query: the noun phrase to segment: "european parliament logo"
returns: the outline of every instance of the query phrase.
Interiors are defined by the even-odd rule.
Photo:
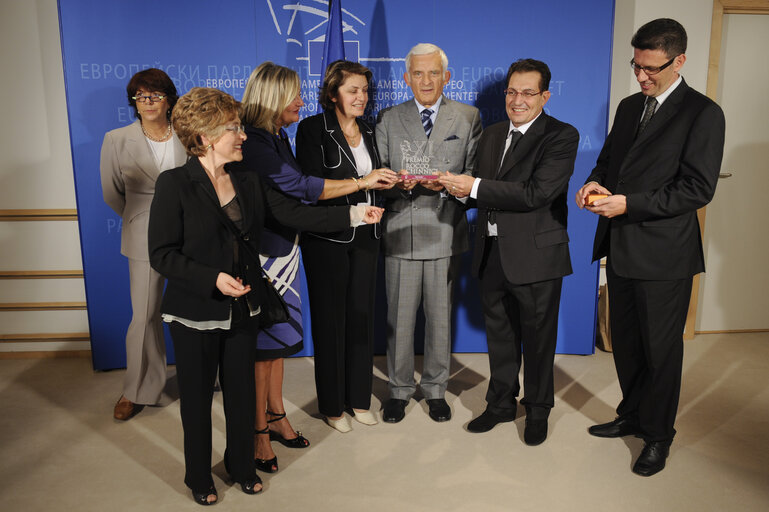
[[[320,76],[325,38],[325,32],[329,17],[327,0],[311,0],[305,4],[297,1],[284,1],[281,6],[278,2],[271,0],[265,0],[278,35],[284,36],[287,44],[294,44],[303,48],[305,56],[296,59],[308,62],[308,76]],[[345,36],[344,45],[346,60],[360,62],[360,41],[352,38],[359,36],[359,31],[367,25],[360,17],[343,8],[342,30]],[[297,30],[297,19],[302,20],[302,26],[306,25],[310,27],[307,31]],[[287,21],[283,21],[283,27],[279,19],[283,20],[287,17],[279,15],[283,10],[290,14]]]

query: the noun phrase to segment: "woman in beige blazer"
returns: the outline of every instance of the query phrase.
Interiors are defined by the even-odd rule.
[[[137,118],[132,124],[107,132],[101,150],[100,171],[104,200],[122,219],[121,252],[129,260],[130,292],[133,314],[126,336],[126,372],[122,394],[114,409],[114,418],[120,420],[128,420],[141,409],[140,405],[150,405],[158,403],[166,381],[165,343],[160,315],[160,301],[163,289],[163,278],[150,267],[147,237],[149,213],[157,177],[165,170],[181,166],[186,160],[186,153],[170,123],[171,112],[178,96],[175,86],[166,73],[158,69],[151,68],[135,74],[127,85],[128,100]]]

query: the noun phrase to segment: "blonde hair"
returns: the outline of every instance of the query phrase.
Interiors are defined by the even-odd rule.
[[[277,129],[276,123],[279,117],[299,93],[300,89],[300,79],[294,70],[267,61],[258,66],[251,74],[244,91],[241,110],[241,118],[244,123],[275,133]]]
[[[216,141],[223,135],[227,124],[234,120],[238,123],[239,103],[232,96],[217,89],[196,87],[192,89],[178,100],[172,114],[172,121],[174,129],[188,154],[195,156],[202,156],[207,150],[202,141],[201,135],[205,135],[209,140]]]

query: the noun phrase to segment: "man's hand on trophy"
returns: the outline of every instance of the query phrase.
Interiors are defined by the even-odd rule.
[[[439,182],[446,188],[447,192],[456,197],[459,198],[467,197],[470,193],[475,179],[472,176],[464,174],[452,174],[448,171],[439,178]]]
[[[440,191],[444,189],[444,185],[439,182],[439,179],[433,178],[426,178],[418,180],[418,183],[425,188],[434,191]],[[440,177],[443,174],[439,171],[436,171],[432,174]]]
[[[407,178],[410,174],[407,170],[403,169],[398,172],[399,178],[395,186],[401,189],[406,191],[410,191],[417,185],[418,181],[415,179]]]

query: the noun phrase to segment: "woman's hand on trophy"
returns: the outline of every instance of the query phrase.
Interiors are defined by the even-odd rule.
[[[381,168],[374,170],[363,179],[369,183],[368,188],[376,190],[389,189],[393,187],[400,179],[398,175],[393,171],[387,168]]]

